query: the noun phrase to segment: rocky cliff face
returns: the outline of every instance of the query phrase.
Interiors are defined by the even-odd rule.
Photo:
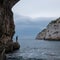
[[[36,38],[37,39],[41,39],[39,40],[45,39],[46,29],[43,30],[39,33],[38,34]]]
[[[36,39],[42,39],[40,38],[47,40],[60,40],[60,18],[59,18],[55,20],[50,22],[46,28],[46,29],[42,31],[37,35]]]
[[[0,0],[0,41],[4,42],[2,43],[8,43],[6,42],[11,41],[14,35],[15,31],[15,27],[13,19],[13,13],[11,9],[12,9],[12,7],[20,0]]]
[[[15,31],[15,27],[13,17],[13,13],[11,9],[12,9],[12,7],[20,0],[0,0],[0,60],[6,60],[6,58],[5,53],[14,52],[12,51],[16,50],[20,48],[20,44],[19,46],[18,42],[13,42],[12,38],[13,38]]]

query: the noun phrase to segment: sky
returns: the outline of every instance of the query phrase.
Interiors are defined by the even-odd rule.
[[[38,33],[45,28],[46,28],[46,27],[50,21],[55,20],[57,16],[57,19],[60,15],[59,11],[60,13],[60,0],[22,0],[18,2],[12,9],[12,10],[14,14],[14,18],[15,26],[15,29],[16,27],[15,32],[16,30],[15,35],[18,35],[20,39],[24,39],[23,38],[25,39],[30,38],[35,38]]]
[[[29,17],[33,18],[42,17],[59,17],[60,15],[60,0],[22,0],[18,2],[12,9],[12,10],[14,13],[15,14],[16,14]]]
[[[41,32],[45,27],[46,29],[46,25],[47,26],[49,22],[52,22],[50,21],[56,19],[54,18],[53,18],[49,17],[51,18],[47,17],[49,18],[44,17],[43,19],[43,17],[37,18],[34,19],[23,16],[19,15],[15,15],[14,17],[15,27],[15,34],[14,38],[17,36],[20,38],[18,39],[35,39],[38,33]],[[14,39],[14,40],[15,40],[16,39]]]

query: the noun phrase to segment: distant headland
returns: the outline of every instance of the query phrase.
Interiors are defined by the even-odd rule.
[[[41,32],[37,34],[36,39],[41,40],[46,40],[53,41],[51,40],[56,41],[60,41],[60,18],[57,19],[52,21],[48,24],[46,28],[41,31]]]

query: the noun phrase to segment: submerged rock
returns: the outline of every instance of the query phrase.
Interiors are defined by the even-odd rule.
[[[40,39],[41,40],[42,39],[52,41],[50,40],[56,41],[54,40],[59,41],[60,41],[60,18],[59,18],[55,20],[50,22],[46,28],[47,29],[42,30],[37,36],[36,39]]]

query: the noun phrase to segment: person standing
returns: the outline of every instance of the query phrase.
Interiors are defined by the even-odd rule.
[[[16,42],[18,42],[18,36],[16,36]]]

